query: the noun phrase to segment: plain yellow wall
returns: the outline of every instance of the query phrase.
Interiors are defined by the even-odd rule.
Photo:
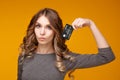
[[[74,19],[78,17],[90,18],[94,21],[107,40],[111,46],[116,56],[116,60],[108,64],[102,66],[91,68],[82,69],[76,70],[74,74],[76,78],[76,80],[120,80],[120,53],[119,48],[120,42],[120,29],[119,25],[120,21],[120,1],[118,0],[1,0],[0,3],[0,52],[1,50],[0,57],[0,80],[16,80],[17,76],[17,59],[19,52],[18,48],[20,43],[21,43],[24,36],[26,32],[26,29],[32,16],[40,9],[47,7],[52,8],[58,11],[63,21],[64,25],[67,23],[71,24]],[[97,51],[96,44],[92,35],[88,27],[73,32],[71,39],[65,43],[68,45],[69,49],[75,52],[84,53],[96,53]],[[69,80],[69,79],[66,74],[65,80]]]

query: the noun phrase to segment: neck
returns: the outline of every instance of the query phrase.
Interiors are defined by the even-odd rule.
[[[51,45],[43,45],[39,44],[36,50],[37,53],[40,54],[49,54],[54,53],[54,49],[51,43]]]

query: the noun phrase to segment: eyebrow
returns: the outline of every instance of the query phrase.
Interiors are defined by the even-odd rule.
[[[37,22],[34,24],[38,24],[41,25],[41,24]]]

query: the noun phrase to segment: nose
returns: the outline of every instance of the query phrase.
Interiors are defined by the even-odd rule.
[[[40,35],[44,35],[45,33],[45,28],[41,28],[40,33]]]

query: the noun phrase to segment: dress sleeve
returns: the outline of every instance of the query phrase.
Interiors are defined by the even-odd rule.
[[[17,72],[18,70],[17,75],[17,80],[23,80],[21,79],[22,71],[22,65],[20,64],[20,60],[22,56],[19,56],[18,59],[18,68]]]
[[[108,63],[115,59],[115,57],[111,48],[110,47],[106,48],[98,48],[98,53],[96,54],[81,54],[69,53],[75,57],[75,61],[73,62],[68,62],[67,60],[66,65],[66,66],[68,70],[76,69],[85,68],[97,66],[107,63]]]

